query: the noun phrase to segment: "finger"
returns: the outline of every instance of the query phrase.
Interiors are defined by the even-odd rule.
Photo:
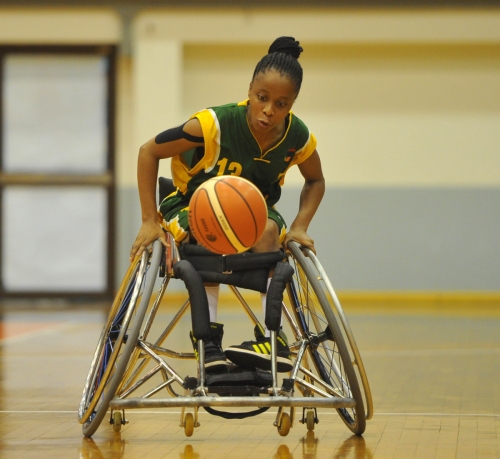
[[[160,242],[167,248],[171,246],[170,245],[164,233],[159,237]]]
[[[305,242],[304,242],[301,244],[309,249],[316,255],[316,250],[314,245],[314,241],[312,239]]]
[[[134,259],[142,254],[146,247],[146,245],[140,244],[134,244],[134,246],[132,248],[130,255],[130,261],[133,261]]]
[[[316,248],[315,250],[314,240],[310,238],[308,241],[308,247],[315,255],[316,253]]]
[[[286,236],[283,242],[283,247],[285,250],[286,251],[288,250],[288,246],[289,242],[293,240],[291,237],[287,236]]]

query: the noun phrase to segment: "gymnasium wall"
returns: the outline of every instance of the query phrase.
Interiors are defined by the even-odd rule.
[[[304,85],[293,110],[317,136],[328,190],[310,231],[319,250],[319,255],[337,290],[362,293],[449,292],[499,296],[500,283],[500,97],[500,10],[417,10],[249,9],[145,10],[134,17],[130,28],[123,26],[121,39],[129,52],[120,55],[117,112],[117,273],[120,278],[126,267],[129,249],[141,222],[135,181],[136,159],[139,146],[160,131],[181,122],[200,108],[244,99],[255,64],[264,55],[273,39],[280,35],[294,35],[306,49],[300,59],[304,69]],[[298,173],[289,174],[279,209],[290,222],[297,208],[301,184]],[[79,34],[65,28],[59,39],[75,40]],[[86,10],[87,14],[94,14],[98,25],[103,10]],[[48,33],[43,29],[31,33],[36,38]],[[169,176],[168,160],[160,172]]]

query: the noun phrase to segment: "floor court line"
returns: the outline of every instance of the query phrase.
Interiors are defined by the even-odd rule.
[[[363,356],[418,356],[441,355],[479,355],[500,354],[500,348],[492,347],[490,348],[462,348],[440,349],[420,349],[410,350],[412,349],[404,350],[367,350],[363,351]]]
[[[38,328],[24,331],[16,332],[12,335],[0,338],[0,344],[20,342],[40,337],[41,336],[53,334],[73,327],[78,324],[73,323],[69,322],[63,322],[61,323],[47,324],[43,324]]]
[[[393,417],[398,416],[411,416],[454,417],[483,417],[500,418],[500,414],[472,413],[427,413],[395,412],[391,413],[387,412],[382,412],[378,413],[374,413],[374,416],[389,416]],[[0,414],[60,414],[73,414],[77,415],[78,411],[52,410],[0,410]],[[154,411],[132,410],[128,410],[128,412],[134,411],[132,412],[139,414],[152,414],[156,415],[175,414],[180,414],[180,411]],[[338,416],[337,412],[322,412],[321,415],[332,416]],[[274,416],[277,414],[275,413],[263,413],[260,415]],[[210,414],[199,410],[199,414],[206,415]]]

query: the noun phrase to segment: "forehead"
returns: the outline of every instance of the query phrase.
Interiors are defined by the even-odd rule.
[[[263,91],[271,94],[276,97],[291,98],[295,98],[296,94],[295,87],[291,79],[287,76],[275,70],[269,70],[257,74],[252,82],[252,90]]]

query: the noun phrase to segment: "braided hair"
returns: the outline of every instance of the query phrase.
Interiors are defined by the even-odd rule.
[[[298,59],[303,50],[299,42],[293,37],[283,36],[276,39],[271,45],[267,53],[258,63],[253,73],[252,82],[258,74],[265,73],[269,70],[276,70],[282,75],[287,76],[294,84],[298,95],[300,90],[303,76],[303,71]]]

